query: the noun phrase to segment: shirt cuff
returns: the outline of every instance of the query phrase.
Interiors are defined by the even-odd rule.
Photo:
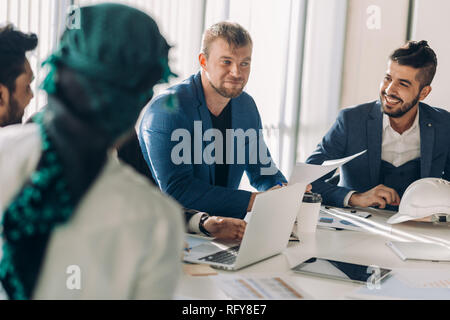
[[[201,218],[204,213],[205,212],[199,212],[197,213],[191,217],[188,223],[188,232],[200,234],[204,234],[200,231],[199,227],[199,223]]]
[[[356,191],[350,191],[346,196],[344,199],[344,204],[343,202],[344,207],[350,207],[349,205],[349,201],[351,197],[355,192],[356,194]]]

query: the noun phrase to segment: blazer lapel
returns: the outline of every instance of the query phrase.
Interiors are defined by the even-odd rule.
[[[202,134],[201,138],[202,142],[201,159],[201,164],[204,161],[203,156],[203,151],[210,142],[203,141],[204,132],[212,128],[212,123],[210,113],[206,103],[202,86],[201,81],[201,73],[199,72],[194,78],[194,83],[196,88],[196,92],[198,101],[198,110],[199,114],[202,124]],[[211,184],[215,185],[215,165],[213,164],[211,165],[207,165],[209,168],[209,179]]]
[[[240,110],[238,109],[238,105],[233,104],[234,100],[235,99],[231,99],[230,101],[230,105],[232,109],[231,112],[231,129],[235,130],[242,127],[241,123],[242,115],[239,115]],[[238,171],[238,166],[234,165],[229,165],[228,168],[228,185],[231,185],[231,182],[236,174],[237,169]],[[233,161],[232,163],[236,164],[237,162],[237,147],[235,139],[233,142],[233,157],[229,154],[224,155],[224,161],[227,161],[227,157],[230,157],[229,161]],[[224,137],[224,143],[226,143],[226,137]]]
[[[419,117],[421,153],[421,177],[423,178],[429,176],[431,168],[433,152],[434,141],[435,135],[435,130],[434,125],[432,121],[425,113],[423,109],[419,106]]]
[[[381,155],[382,133],[382,114],[380,110],[381,107],[379,102],[377,101],[374,105],[367,121],[367,129],[368,153],[369,169],[371,181],[371,185],[375,186],[379,184],[380,171],[381,163]]]

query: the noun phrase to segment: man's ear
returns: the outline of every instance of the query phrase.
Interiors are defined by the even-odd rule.
[[[0,83],[0,109],[4,109],[5,108],[9,105],[10,95],[9,89],[7,87]]]
[[[427,98],[427,96],[431,93],[432,89],[432,87],[430,86],[425,86],[422,90],[419,97],[419,100],[422,101]]]
[[[199,57],[199,63],[202,69],[205,70],[207,63],[207,59],[205,54],[204,53],[200,53],[198,59]]]

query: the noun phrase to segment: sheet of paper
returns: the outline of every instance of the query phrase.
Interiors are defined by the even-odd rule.
[[[363,209],[347,208],[339,208],[322,205],[321,208],[321,212],[326,213],[328,213],[330,209],[338,210],[339,211],[352,215],[366,219],[367,218],[369,218],[373,215],[365,210],[365,208]]]
[[[400,238],[392,236],[392,226],[385,222],[379,221],[376,222],[366,218],[360,217],[365,215],[359,215],[354,213],[348,212],[348,209],[340,209],[329,207],[325,210],[321,209],[319,217],[318,226],[323,227],[329,227],[350,230],[372,233],[372,234],[391,235],[395,240]]]
[[[297,163],[293,170],[293,171],[289,180],[289,184],[301,183],[301,182],[309,184],[313,182],[327,174],[343,165],[367,152],[365,149],[364,151],[348,157],[341,159],[330,160],[326,161],[321,165],[317,165],[302,163]]]
[[[318,227],[332,228],[336,228],[345,230],[360,231],[365,231],[362,228],[354,224],[347,220],[341,219],[325,214],[321,212],[319,215]]]
[[[450,289],[450,272],[447,270],[431,270],[423,269],[419,270],[409,269],[398,269],[396,273],[398,278],[402,281],[409,286],[413,288],[445,288]]]
[[[308,299],[307,295],[287,280],[279,276],[254,276],[248,275],[244,276],[228,275],[220,275],[214,278],[215,282],[221,289],[225,293],[233,299],[244,300],[293,300]]]
[[[380,284],[378,288],[375,286],[371,288],[367,286],[363,286],[348,295],[349,298],[366,299],[402,299],[425,300],[446,300],[450,299],[450,288],[443,285],[447,283],[449,276],[440,271],[421,269],[412,269],[408,270],[404,269],[397,269],[392,276]],[[435,276],[435,274],[439,274],[439,276]],[[434,287],[430,285],[434,283]]]
[[[392,241],[385,244],[392,249],[402,260],[409,260],[407,259],[416,260],[443,261],[450,261],[450,247],[442,244],[436,243],[410,242],[406,242]]]

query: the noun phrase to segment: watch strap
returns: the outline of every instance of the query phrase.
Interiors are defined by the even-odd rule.
[[[210,216],[208,214],[204,213],[201,217],[199,223],[199,230],[207,236],[209,237],[213,236],[205,229],[204,224],[206,221]]]

